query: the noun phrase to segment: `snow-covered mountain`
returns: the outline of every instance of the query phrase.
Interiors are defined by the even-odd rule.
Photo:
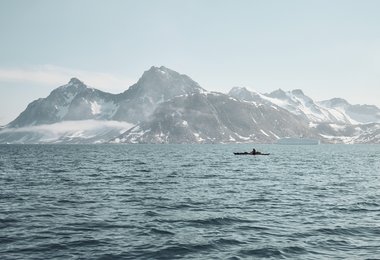
[[[204,91],[199,85],[188,77],[166,68],[162,67],[152,67],[142,75],[138,82],[120,94],[111,94],[89,87],[76,78],[72,78],[68,83],[52,91],[48,97],[39,99],[30,103],[26,109],[13,121],[7,127],[19,127],[44,124],[50,124],[63,121],[80,120],[109,120],[124,121],[132,123],[136,123],[146,120],[154,110],[159,103],[179,95],[194,93],[198,93]]]
[[[52,91],[48,97],[36,100],[29,104],[27,108],[13,121],[6,127],[12,128],[56,123],[62,121],[95,119],[100,120],[111,120],[118,108],[117,99],[117,95],[107,93],[88,87],[82,82],[76,78],[72,78],[68,83]]]
[[[159,105],[149,121],[139,124],[111,141],[115,143],[218,143],[245,142],[271,143],[284,136],[302,136],[316,137],[317,133],[310,129],[307,123],[300,121],[297,117],[285,110],[271,105],[259,104],[255,104],[238,100],[222,93],[208,92],[179,96]]]
[[[280,89],[268,94],[262,94],[242,88],[235,87],[228,93],[231,95],[242,100],[258,102],[269,102],[283,108],[296,115],[311,122],[327,123],[357,123],[343,110],[324,106],[323,103],[316,102],[312,99],[304,94],[302,90],[298,89],[286,92]]]
[[[380,120],[380,109],[375,106],[369,105],[351,105],[346,100],[339,98],[335,98],[325,101],[317,102],[307,96],[299,89],[286,92],[280,89],[268,94],[263,94],[240,87],[234,87],[228,94],[232,96],[249,102],[271,104],[278,106],[288,111],[297,116],[302,120],[308,121],[311,128],[314,128],[319,134],[321,139],[326,142],[353,143],[379,143],[379,137],[377,136]]]
[[[166,101],[176,96],[204,92],[205,90],[199,86],[200,85],[186,75],[180,74],[163,66],[159,67],[152,66],[149,70],[144,72],[142,76],[137,83],[133,85],[121,95],[121,100],[119,103],[119,108],[113,117],[114,120],[125,120],[134,123],[138,123],[147,120],[159,103]]]
[[[319,105],[324,107],[332,111],[336,111],[338,113],[344,114],[348,118],[349,118],[351,123],[356,124],[380,123],[380,109],[373,105],[353,105],[349,103],[345,100],[340,98],[334,98],[329,100],[318,102]]]
[[[325,142],[329,143],[362,144],[380,144],[380,124],[376,123],[364,124],[355,125],[349,124],[335,124],[323,123],[321,124],[317,124],[310,126],[318,132],[321,137]]]
[[[187,76],[162,66],[149,68],[137,82],[121,94],[113,94],[93,89],[74,77],[68,83],[52,91],[49,96],[32,102],[14,121],[0,129],[0,143],[102,143],[106,142],[121,143],[218,143],[241,142],[272,143],[283,137],[296,137],[301,136],[321,139],[322,142],[365,143],[380,143],[380,110],[376,106],[360,105],[351,105],[347,101],[337,98],[320,102],[315,101],[300,90],[287,91],[277,90],[268,94],[262,94],[243,88],[235,87],[227,94],[208,92]]]
[[[317,102],[303,93],[303,91],[298,89],[286,92],[280,89],[268,94],[261,94],[244,88],[234,87],[229,93],[229,95],[242,100],[265,103],[268,102],[283,108],[294,114],[304,118],[312,122],[324,123],[355,124],[380,123],[380,110],[378,107],[371,105],[351,105],[346,100],[339,98],[334,98],[329,100]]]
[[[140,79],[123,93],[115,94],[108,93],[89,87],[78,79],[73,78],[66,84],[52,91],[48,97],[39,99],[32,102],[27,107],[19,116],[0,131],[0,143],[25,143],[68,142],[72,143],[85,142],[105,142],[124,132],[135,124],[147,120],[159,104],[176,96],[206,92],[199,85],[189,77],[162,66],[158,67],[153,67],[145,71]],[[60,128],[65,130],[56,131]]]

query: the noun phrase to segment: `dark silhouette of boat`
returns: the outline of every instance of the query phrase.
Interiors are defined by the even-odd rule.
[[[234,152],[234,155],[269,155],[269,153],[262,153],[258,151],[257,152],[255,148],[252,148],[254,149],[250,152]]]
[[[249,152],[234,152],[234,155],[255,155],[253,156],[258,155],[270,155],[270,153],[262,153],[258,152],[254,154],[255,153]]]

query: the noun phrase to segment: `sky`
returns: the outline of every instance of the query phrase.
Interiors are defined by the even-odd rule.
[[[89,86],[113,93],[120,93],[138,80],[142,73],[152,66],[164,66],[189,76],[200,84],[204,89],[227,93],[233,86],[241,86],[263,93],[268,93],[280,88],[284,90],[302,89],[305,94],[316,100],[324,100],[336,97],[344,98],[353,104],[372,104],[380,106],[380,1],[374,0],[260,0],[106,0],[1,0],[0,5],[0,125],[5,125],[18,116],[32,100],[47,96],[55,88],[65,84],[73,77],[77,77]]]

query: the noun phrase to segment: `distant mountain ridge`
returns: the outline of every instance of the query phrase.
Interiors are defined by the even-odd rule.
[[[303,117],[312,122],[326,123],[355,124],[380,123],[380,109],[375,106],[363,105],[351,105],[346,100],[338,98],[334,98],[326,101],[316,102],[312,99],[304,94],[302,90],[298,89],[286,92],[280,89],[267,94],[261,94],[244,88],[234,87],[228,94],[242,100],[258,102],[268,102],[281,107],[296,115]]]
[[[324,142],[335,143],[380,143],[380,109],[375,106],[365,105],[351,105],[345,100],[338,98],[317,102],[304,94],[302,90],[284,91],[280,89],[268,94],[263,94],[240,87],[233,87],[228,94],[207,91],[189,77],[162,66],[156,67],[152,66],[149,70],[145,71],[139,80],[125,91],[118,94],[112,94],[89,87],[78,79],[72,78],[68,83],[53,90],[48,97],[32,101],[16,119],[0,130],[0,143],[172,143],[227,143],[242,142],[273,143],[280,138],[301,136],[320,139]]]
[[[333,143],[379,143],[380,109],[372,105],[352,105],[345,100],[340,98],[334,98],[326,101],[316,102],[312,99],[304,94],[302,90],[294,90],[286,92],[280,89],[268,94],[262,94],[243,88],[235,87],[228,93],[232,96],[250,102],[271,104],[279,106],[302,119],[308,121],[310,128],[316,131],[324,142]]]

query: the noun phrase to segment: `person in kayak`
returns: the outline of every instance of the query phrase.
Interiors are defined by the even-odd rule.
[[[271,155],[268,153],[262,153],[253,148],[254,149],[250,152],[234,152],[235,155]]]
[[[252,155],[261,154],[261,152],[256,151],[256,150],[254,147],[251,153]]]

